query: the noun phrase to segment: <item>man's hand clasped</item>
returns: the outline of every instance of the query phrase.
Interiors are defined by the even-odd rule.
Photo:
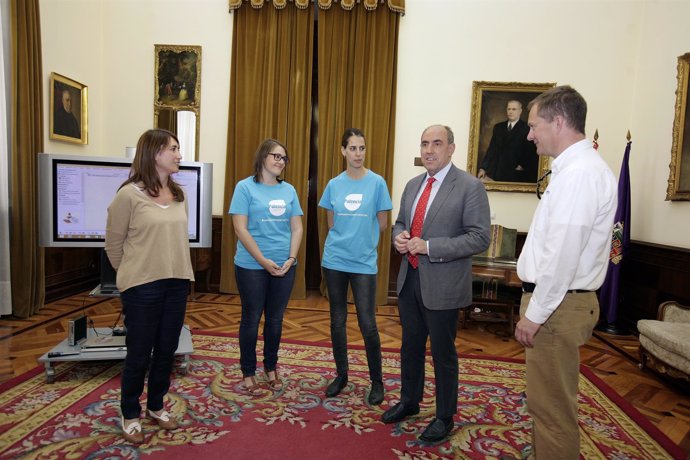
[[[406,254],[408,253],[412,255],[427,254],[427,246],[426,241],[418,237],[410,238],[409,232],[405,230],[396,236],[394,240],[394,248],[401,254]]]

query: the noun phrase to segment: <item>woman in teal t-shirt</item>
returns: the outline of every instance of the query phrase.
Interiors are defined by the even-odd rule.
[[[368,399],[369,404],[377,405],[382,402],[384,394],[380,339],[376,323],[375,306],[377,263],[377,252],[380,233],[387,229],[388,213],[392,208],[392,203],[385,180],[363,166],[366,150],[364,134],[359,129],[351,128],[344,132],[341,144],[341,152],[347,162],[347,170],[328,182],[318,206],[326,208],[329,229],[322,259],[322,268],[329,295],[333,352],[336,363],[337,375],[325,390],[328,397],[337,396],[348,383],[347,332],[346,334],[348,284],[352,287],[359,327],[364,339],[370,377],[372,384]]]
[[[238,238],[236,254],[234,259],[236,280],[242,304],[242,311],[239,331],[240,353],[240,365],[244,380],[244,386],[249,395],[261,394],[255,375],[257,362],[256,351],[259,324],[262,314],[266,314],[263,332],[264,340],[264,370],[269,387],[278,392],[283,387],[277,371],[278,351],[281,337],[283,317],[294,283],[296,259],[303,234],[302,218],[303,213],[294,187],[279,178],[289,160],[286,147],[274,139],[266,139],[255,153],[254,175],[237,182],[232,198],[229,212],[232,216],[233,227]]]

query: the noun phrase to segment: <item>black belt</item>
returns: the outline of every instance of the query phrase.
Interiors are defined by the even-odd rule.
[[[533,293],[536,287],[537,286],[533,283],[522,282],[522,289],[524,293]],[[571,294],[586,293],[592,292],[594,291],[577,289],[573,289],[571,290],[567,290],[566,292]]]

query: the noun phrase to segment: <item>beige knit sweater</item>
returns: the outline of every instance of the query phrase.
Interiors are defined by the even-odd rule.
[[[173,201],[169,206],[162,206],[156,203],[134,184],[128,184],[119,190],[109,207],[106,231],[105,249],[111,263],[117,272],[117,287],[121,292],[131,287],[163,279],[173,278],[195,280],[191,264],[188,235],[187,201],[181,202]]]

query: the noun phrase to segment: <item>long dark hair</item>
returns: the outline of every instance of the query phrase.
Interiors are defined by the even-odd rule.
[[[263,141],[256,151],[254,157],[254,162],[253,166],[254,170],[253,178],[256,183],[261,183],[261,175],[264,162],[268,155],[275,146],[279,146],[285,151],[285,155],[289,157],[287,148],[280,142],[270,138]],[[277,177],[277,182],[281,182],[284,180]],[[287,167],[287,161],[284,166]]]
[[[136,153],[130,171],[129,178],[119,187],[121,188],[130,183],[143,183],[145,192],[154,197],[158,197],[162,186],[156,167],[156,156],[161,150],[167,146],[171,138],[180,144],[176,134],[164,129],[150,129],[143,133],[137,142]],[[173,196],[175,201],[184,202],[184,194],[180,186],[169,177],[168,182],[168,186]]]

